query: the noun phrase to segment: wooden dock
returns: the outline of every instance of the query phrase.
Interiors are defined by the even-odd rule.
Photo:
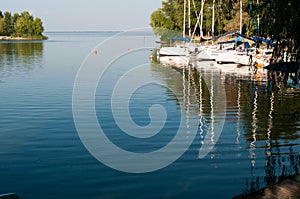
[[[255,192],[251,193],[247,195],[240,195],[232,198],[235,199],[300,199],[300,175],[295,175],[284,179],[277,183],[266,187]]]

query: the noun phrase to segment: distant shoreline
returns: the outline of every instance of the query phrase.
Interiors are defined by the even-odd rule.
[[[20,37],[4,36],[0,36],[0,41],[32,41],[41,40],[45,40],[49,39],[46,37],[42,38],[43,37],[39,38],[37,37],[35,38],[36,37],[31,38],[25,37]]]

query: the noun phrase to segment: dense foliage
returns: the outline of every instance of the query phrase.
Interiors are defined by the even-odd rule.
[[[300,56],[300,36],[299,32],[300,16],[299,12],[300,8],[300,0],[242,0],[242,16],[243,20],[242,27],[242,34],[250,36],[256,35],[257,36],[266,38],[278,41],[276,42],[274,51],[276,56],[282,58],[285,53],[290,61],[294,61],[299,64]],[[194,28],[197,21],[197,16],[201,8],[201,2],[204,2],[203,19],[203,23],[202,27],[204,35],[211,36],[212,24],[212,6],[214,1],[215,9],[215,35],[219,35],[226,32],[234,31],[238,31],[240,26],[240,0],[195,0],[191,0],[191,27]],[[162,2],[162,7],[152,13],[150,20],[150,24],[156,34],[162,35],[162,33],[158,31],[161,28],[176,31],[179,33],[183,33],[184,5],[184,0],[167,0]],[[195,35],[200,35],[200,31],[198,27]],[[187,22],[185,29],[188,31]],[[188,36],[188,32],[184,33]]]
[[[184,0],[168,0],[162,2],[162,7],[155,11],[151,14],[150,25],[154,28],[164,28],[172,30],[183,31],[184,7]],[[215,0],[215,28],[215,34],[221,34],[230,31],[235,30],[239,30],[240,10],[240,5],[239,0]],[[213,0],[204,0],[203,19],[203,26],[202,26],[204,35],[211,35],[212,25],[212,10]],[[199,15],[201,8],[201,0],[191,0],[191,26],[193,30],[197,22],[197,16]],[[248,0],[243,0],[243,22],[244,26],[243,29],[244,33],[253,31],[253,26],[249,25],[250,19],[250,15],[245,11],[249,8],[248,5]],[[201,30],[197,26],[196,32],[199,36]],[[188,23],[186,23],[186,29],[188,32]]]
[[[266,0],[262,1],[253,9],[255,15],[259,15],[261,19],[258,34],[264,37],[274,38],[278,41],[275,46],[275,53],[277,57],[281,57],[286,51],[287,57],[292,61],[296,61],[299,68],[300,56],[300,31],[299,27],[300,21],[300,12],[299,14],[300,7],[300,0]]]
[[[42,39],[45,38],[42,34],[44,30],[43,23],[40,18],[35,18],[27,11],[25,11],[20,14],[16,13],[12,15],[10,12],[4,12],[4,15],[0,10],[0,35],[3,36],[21,37],[30,38]]]

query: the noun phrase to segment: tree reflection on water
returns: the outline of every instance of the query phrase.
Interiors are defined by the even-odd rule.
[[[249,94],[251,103],[248,106],[246,115],[251,116],[257,115],[258,121],[257,125],[253,125],[254,121],[252,118],[252,131],[251,133],[251,125],[249,125],[245,134],[246,140],[252,143],[259,142],[257,146],[252,146],[253,151],[257,148],[264,148],[265,152],[265,175],[263,179],[266,186],[277,182],[288,175],[299,174],[300,160],[299,155],[299,151],[295,150],[298,145],[297,139],[299,139],[299,120],[300,106],[299,102],[300,96],[300,90],[298,89],[287,86],[288,77],[295,74],[280,73],[278,72],[269,72],[269,76],[268,83],[265,85],[250,84]],[[251,162],[251,177],[247,181],[244,193],[247,193],[255,191],[260,188],[259,177],[255,177],[254,169],[255,165],[255,156],[250,156]],[[251,153],[251,146],[250,148],[250,155]]]
[[[37,67],[42,67],[43,45],[42,41],[6,41],[2,41],[0,44],[0,77],[8,76],[13,73],[26,73],[32,70]]]
[[[243,135],[249,144],[250,176],[246,178],[245,188],[243,192],[245,194],[258,190],[263,185],[269,185],[277,182],[284,177],[295,174],[299,174],[300,163],[299,150],[299,134],[300,94],[300,89],[287,86],[287,77],[294,74],[285,74],[270,72],[268,82],[257,82],[246,79],[231,76],[225,81],[227,97],[227,102],[232,103],[236,101],[233,99],[238,99],[236,106],[240,107],[242,114],[238,115],[243,118],[237,119],[243,121]],[[263,178],[256,167],[257,149],[264,149],[265,160],[264,171]]]
[[[231,120],[236,123],[236,130],[237,134],[234,141],[237,145],[242,146],[241,150],[248,150],[249,166],[249,176],[244,176],[245,182],[244,190],[240,191],[245,194],[255,191],[265,186],[275,183],[285,176],[299,174],[300,163],[299,148],[299,143],[300,135],[299,131],[300,99],[300,89],[289,87],[287,83],[288,77],[295,75],[275,72],[269,72],[267,81],[254,81],[251,76],[245,76],[241,77],[227,74],[221,74],[222,81],[225,86],[227,108],[228,114],[236,114],[230,118],[226,118],[226,120]],[[208,124],[213,124],[212,117],[213,110],[211,105],[212,99],[211,93],[207,86],[210,82],[205,82],[204,74],[209,72],[202,70],[198,71],[187,66],[184,76],[190,84],[190,87],[195,95],[197,104],[191,107],[198,111],[200,127],[200,140],[204,134],[201,130],[209,131],[209,128],[204,128],[202,116],[206,117]],[[167,84],[175,86],[178,90],[182,89],[180,82],[171,78],[167,78]],[[211,76],[212,81],[221,75]],[[244,137],[244,143],[241,141]],[[166,72],[166,76],[170,73]],[[235,109],[235,113],[231,112]]]

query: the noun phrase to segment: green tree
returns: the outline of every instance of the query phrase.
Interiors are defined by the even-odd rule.
[[[258,1],[254,0],[242,0],[243,10],[242,14],[243,22],[243,34],[247,34],[249,36],[256,35],[276,40],[274,52],[276,57],[281,57],[283,60],[285,53],[290,61],[295,61],[299,68],[300,58],[300,29],[298,26],[300,23],[300,0],[262,0]],[[162,7],[152,13],[150,19],[150,24],[153,29],[163,28],[176,31],[180,34],[183,30],[183,12],[184,0],[167,0],[162,2]],[[239,30],[240,0],[215,0],[215,33],[219,32],[219,34],[230,31]],[[214,0],[205,0],[203,18],[203,30],[204,34],[209,34],[212,26],[212,12],[211,7]],[[190,0],[195,3],[195,10],[193,5],[191,5],[191,15],[192,27],[196,26],[197,16],[194,11],[200,12],[201,0]],[[160,31],[154,31],[155,34],[162,35]]]
[[[5,31],[4,26],[4,18],[0,18],[0,36],[3,36]]]
[[[183,31],[184,9],[184,0],[168,0],[162,2],[162,7],[152,13],[150,19],[150,23],[151,27],[156,28],[165,28],[176,31],[181,32]],[[230,23],[236,25],[236,20],[230,21],[236,16],[238,8],[233,6],[239,5],[239,0],[215,0],[215,32],[223,33],[225,31],[229,31],[230,27],[225,28],[225,24]],[[212,12],[211,8],[213,4],[213,0],[205,0],[203,16],[203,31],[207,34],[211,32],[212,26]],[[192,32],[195,27],[197,22],[197,17],[201,8],[201,1],[197,0],[191,0],[191,8],[190,6],[191,14],[191,24]],[[188,30],[188,17],[186,14],[186,25],[185,29]],[[199,33],[199,28],[197,28],[196,34]],[[243,0],[245,5],[246,2],[247,4],[247,0]],[[188,7],[185,9],[188,10]]]
[[[151,25],[153,29],[155,34],[161,36],[161,40],[165,40],[169,37],[171,37],[178,36],[178,32],[182,30],[182,25],[180,26],[181,21],[179,16],[183,16],[179,13],[178,9],[183,10],[183,3],[182,5],[178,3],[177,4],[175,0],[170,0],[170,1],[162,3],[163,7],[153,12],[150,17],[150,25]]]
[[[18,13],[15,13],[12,17],[12,23],[15,24],[17,20],[20,16]]]
[[[13,27],[14,27],[13,25],[12,16],[10,12],[5,12],[4,15],[4,35],[9,36],[13,33],[14,29]]]
[[[283,57],[286,52],[291,61],[297,61],[299,66],[300,54],[300,33],[298,25],[300,24],[300,12],[299,14],[300,6],[300,0],[287,0],[283,1],[275,0],[267,0],[265,1],[261,1],[257,4],[254,5],[254,10],[252,14],[253,17],[259,17],[260,21],[257,33],[260,35],[258,36],[268,37],[272,39],[276,39],[277,41],[275,48],[275,56],[284,58]]]
[[[174,29],[174,23],[171,19],[171,18],[165,15],[162,9],[158,9],[158,10],[153,12],[151,15],[151,21],[150,25],[154,28],[159,28]]]
[[[14,24],[14,31],[15,29],[14,35],[17,36],[21,36],[25,34],[27,34],[27,30],[26,21],[23,17],[19,17],[15,23]]]
[[[15,35],[18,36],[32,37],[35,36],[42,36],[44,29],[42,21],[40,18],[35,18],[28,13],[30,12],[25,11],[23,12],[22,12],[20,16],[16,15],[14,15],[13,20],[15,20],[14,27],[15,31]]]
[[[42,36],[42,34],[44,30],[42,20],[39,18],[35,18],[35,20],[33,22],[33,31],[34,35],[41,36]]]
[[[43,23],[41,19],[39,18],[35,18],[27,11],[25,11],[20,14],[16,13],[12,15],[10,12],[5,12],[3,16],[1,10],[0,13],[0,35],[11,36],[23,37],[41,39],[47,39],[42,34],[44,30]]]

